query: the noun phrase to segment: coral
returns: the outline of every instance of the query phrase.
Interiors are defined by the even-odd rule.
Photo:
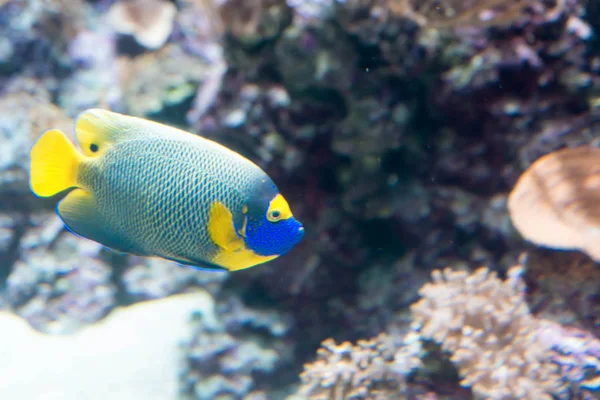
[[[332,0],[287,0],[287,5],[293,10],[294,16],[293,24],[297,26],[310,25],[319,25],[326,21],[333,16],[333,11],[335,2]]]
[[[422,29],[423,18],[412,12],[407,7],[401,10],[407,1],[383,0],[350,0],[336,3],[336,15],[344,31],[357,39],[366,52],[362,59],[367,72],[376,71],[381,67],[392,66],[387,72],[391,72],[394,77],[409,76],[417,74],[425,68],[427,63],[435,59],[442,43],[440,32],[432,29]]]
[[[195,399],[202,400],[222,398],[235,399],[244,399],[258,396],[266,377],[271,377],[289,363],[294,349],[292,344],[285,338],[289,328],[289,320],[275,311],[247,309],[235,296],[223,301],[217,301],[215,313],[219,318],[199,318],[194,325],[192,338],[184,344],[185,357],[185,367],[181,374],[181,382],[182,392]],[[272,391],[278,385],[268,385]]]
[[[0,254],[4,255],[8,254],[15,243],[17,234],[16,233],[17,226],[24,223],[10,213],[0,213]],[[4,260],[5,266],[8,262],[8,260]]]
[[[538,336],[538,322],[529,312],[524,296],[525,283],[521,278],[522,267],[517,266],[508,270],[506,281],[501,281],[494,273],[483,267],[470,275],[466,271],[437,270],[432,273],[433,283],[425,284],[419,292],[424,297],[410,308],[414,316],[415,328],[423,338],[432,339],[441,345],[442,349],[450,353],[450,360],[457,366],[462,378],[461,384],[471,387],[476,397],[488,399],[552,399],[552,394],[558,391],[562,383],[555,364],[551,362],[552,353],[549,345]]]
[[[115,305],[115,288],[111,281],[111,268],[97,258],[99,246],[69,234],[58,238],[56,236],[62,229],[62,223],[53,215],[50,219],[44,213],[41,220],[32,219],[31,223],[37,223],[39,227],[28,231],[20,240],[20,250],[21,256],[14,265],[6,283],[7,300],[11,307],[37,330],[50,333],[69,333],[103,318]]]
[[[245,84],[239,87],[228,87],[240,95],[231,102],[219,101],[211,112],[199,120],[195,126],[205,136],[214,138],[232,147],[238,147],[242,152],[251,149],[258,163],[264,168],[274,164],[280,165],[285,173],[294,170],[304,162],[305,151],[302,147],[306,138],[300,137],[301,133],[294,132],[294,128],[302,128],[292,120],[292,115],[290,95],[282,85],[267,85]],[[246,137],[241,137],[240,133],[248,132]]]
[[[451,67],[445,73],[435,100],[447,114],[453,116],[454,128],[458,132],[474,132],[456,137],[461,151],[446,149],[445,156],[439,163],[441,176],[456,175],[460,178],[469,175],[467,165],[486,159],[493,163],[493,169],[486,171],[489,181],[500,182],[505,179],[510,187],[515,179],[513,168],[522,169],[539,157],[567,144],[573,146],[585,143],[589,134],[586,130],[592,119],[590,101],[597,89],[599,81],[594,71],[594,56],[584,50],[590,45],[589,25],[580,17],[584,15],[582,3],[575,1],[543,2],[534,0],[522,2],[529,9],[517,23],[492,29],[478,28],[460,29],[455,40],[444,47],[441,56]],[[582,27],[574,30],[574,24]],[[455,165],[448,163],[452,158]]]
[[[45,75],[51,75],[56,73],[56,69],[69,64],[66,55],[66,49],[70,40],[84,27],[87,21],[87,4],[82,0],[34,0],[28,1],[9,0],[0,5],[2,9],[0,16],[0,28],[5,54],[11,57],[0,64],[4,64],[3,72],[22,72],[29,69]]]
[[[569,327],[550,321],[542,320],[538,332],[540,339],[549,344],[553,352],[552,361],[559,366],[561,375],[570,383],[564,386],[559,394],[559,399],[578,399],[589,400],[598,399],[600,395],[600,340],[588,332],[574,327]]]
[[[245,45],[250,46],[254,46],[277,37],[285,26],[291,22],[292,13],[284,0],[257,0],[252,2],[248,2],[243,0],[225,0],[219,9],[219,13],[228,32],[236,39]]]
[[[219,271],[200,271],[193,268],[181,266],[171,261],[158,258],[150,258],[133,256],[128,258],[126,270],[120,276],[125,291],[137,299],[149,299],[166,297],[172,294],[184,291],[190,287],[201,287],[212,294],[218,293],[223,282],[227,277],[227,273]]]
[[[517,24],[530,15],[528,14],[540,15],[549,19],[558,15],[564,6],[565,1],[561,0],[553,2],[534,0],[527,1],[513,0],[506,1],[500,0],[485,0],[481,1],[467,0],[447,0],[442,3],[434,0],[423,1],[403,0],[394,5],[390,4],[390,10],[394,13],[413,18],[422,25],[435,28],[467,26],[496,27]]]
[[[426,271],[417,269],[420,259],[416,252],[410,252],[390,265],[381,265],[373,266],[360,274],[358,286],[358,292],[356,302],[356,308],[352,309],[345,308],[346,316],[353,326],[355,331],[364,337],[382,331],[387,332],[405,330],[410,324],[410,316],[406,308],[418,299],[418,289],[429,280],[429,275]]]
[[[414,341],[407,337],[399,343],[395,342],[394,338],[385,334],[381,334],[370,340],[361,340],[354,346],[348,342],[337,345],[333,339],[326,339],[317,353],[317,359],[313,362],[306,365],[301,377],[302,383],[296,394],[298,399],[331,400],[360,399],[368,399],[372,400],[381,399],[402,398],[406,396],[407,386],[407,378],[415,368],[420,366],[420,346],[418,341]]]
[[[492,37],[485,47],[478,44],[468,31],[463,33],[464,43],[455,43],[462,46],[474,45],[475,55],[467,62],[462,58],[455,57],[464,55],[446,52],[443,57],[452,56],[457,63],[455,68],[450,69],[445,75],[449,83],[453,84],[455,90],[479,88],[499,80],[501,70],[510,66],[521,68],[529,67],[538,72],[542,72],[546,64],[553,61],[549,56],[568,51],[558,43],[569,41],[576,45],[580,45],[590,38],[589,30],[574,31],[573,26],[578,20],[583,27],[588,25],[577,17],[582,14],[581,4],[570,0],[564,0],[553,2],[545,2],[537,0],[514,1],[513,19],[502,25],[508,36],[496,39]],[[534,80],[531,89],[538,85],[540,89],[550,84],[549,79],[561,78],[560,74],[571,70],[572,64],[585,63],[579,49],[575,48],[571,57],[566,57],[561,64],[553,65],[553,76],[545,76],[546,80]],[[559,34],[546,38],[535,36],[535,41],[525,42],[518,34],[532,29],[537,26],[543,27],[545,23],[548,27],[554,24]],[[472,28],[481,25],[489,31],[490,21],[485,21],[484,24],[467,24]],[[518,28],[513,30],[510,21]],[[456,51],[456,46],[447,50]],[[534,35],[543,33],[532,31]],[[471,7],[469,11],[478,11]],[[558,42],[552,47],[552,41]]]
[[[180,12],[176,16],[175,34],[179,39],[184,49],[192,54],[198,55],[208,60],[221,59],[223,51],[221,44],[222,39],[226,29],[219,13],[219,6],[218,2],[211,0],[180,0],[179,3]]]
[[[51,102],[51,95],[45,88],[45,82],[29,78],[15,78],[5,83],[0,94],[0,118],[2,122],[0,126],[0,193],[22,195],[29,192],[28,181],[29,159],[29,152],[35,141],[43,131],[51,127],[70,130],[71,120],[65,116],[64,112]],[[24,203],[20,201],[20,207]]]
[[[323,24],[317,27],[311,25],[303,26],[291,25],[284,30],[274,46],[274,60],[280,71],[285,88],[292,93],[318,89],[333,89],[341,91],[349,89],[352,84],[354,71],[350,68],[344,68],[348,65],[355,65],[358,57],[349,38],[332,24]]]
[[[108,11],[108,20],[117,32],[132,35],[138,43],[150,49],[157,49],[163,46],[167,41],[172,31],[177,9],[173,3],[167,0],[120,0],[113,4]]]
[[[334,363],[362,376],[362,367],[351,360],[368,362],[368,371],[388,366],[408,344],[409,308],[433,268],[471,270],[482,264],[501,275],[528,249],[523,260],[530,316],[513,269],[504,284],[490,272],[467,279],[466,273],[425,288],[423,304],[438,308],[420,312],[421,336],[447,333],[441,347],[452,355],[456,369],[437,345],[423,340],[422,367],[389,376],[358,396],[386,398],[389,386],[406,384],[405,397],[413,399],[458,399],[501,396],[493,387],[503,372],[511,384],[507,399],[535,380],[540,393],[548,388],[560,400],[595,397],[598,324],[598,267],[582,254],[532,249],[514,231],[507,212],[508,192],[523,170],[541,156],[558,149],[589,144],[599,135],[598,7],[594,1],[560,0],[256,0],[151,0],[140,7],[141,0],[0,0],[0,261],[9,277],[0,307],[11,307],[41,329],[54,332],[75,330],[100,318],[116,304],[163,297],[201,287],[217,297],[217,314],[194,323],[194,338],[185,344],[185,369],[180,371],[182,394],[192,398],[281,398],[290,393],[298,372],[324,338],[353,341],[386,332],[383,336],[356,345],[328,343],[304,374],[317,396],[324,390],[318,370]],[[151,118],[209,137],[237,150],[267,170],[307,228],[305,240],[292,253],[261,267],[233,274],[199,272],[164,261],[100,252],[96,244],[70,237],[49,209],[56,201],[34,199],[27,187],[27,154],[36,137],[46,128],[57,127],[72,135],[71,118],[82,109],[97,106]],[[133,38],[116,35],[108,20],[120,7],[139,19]],[[143,45],[144,18],[162,23],[151,49]],[[554,363],[563,377],[556,385],[542,380]],[[485,323],[505,326],[506,332],[479,331]],[[469,324],[457,326],[443,318],[455,317]],[[489,372],[495,361],[507,365]],[[459,371],[468,388],[459,388]],[[462,291],[461,278],[473,285]],[[523,373],[517,385],[511,374]],[[514,338],[514,348],[501,345]]]
[[[306,365],[301,377],[302,383],[296,398],[334,399],[343,398],[401,398],[399,391],[379,390],[389,380],[400,379],[411,395],[421,399],[423,387],[415,386],[413,379],[405,381],[410,372],[418,373],[420,382],[436,381],[440,390],[443,381],[450,378],[448,367],[443,365],[443,355],[429,349],[428,339],[440,343],[443,350],[450,353],[450,359],[457,367],[462,377],[461,385],[471,387],[476,398],[495,399],[594,399],[598,388],[600,341],[588,332],[530,315],[524,296],[525,284],[521,277],[523,266],[510,268],[504,283],[485,267],[470,275],[463,271],[433,271],[433,283],[424,285],[420,292],[424,297],[410,308],[414,315],[413,333],[407,333],[402,342],[394,342],[388,334],[382,334],[371,341],[360,341],[356,347],[347,342],[338,346],[331,338],[324,342],[315,362]],[[384,359],[370,370],[372,358],[361,356],[366,349],[379,349],[373,354]],[[400,371],[394,370],[391,366],[401,364],[407,369]],[[421,340],[426,347],[421,349]]]
[[[116,42],[110,33],[105,30],[99,29],[98,31],[84,30],[76,35],[68,47],[69,57],[72,63],[78,66],[69,79],[61,83],[58,99],[58,103],[69,116],[74,117],[80,112],[93,107],[103,107],[111,109],[122,109],[122,89],[120,85],[120,74]]]
[[[221,88],[223,77],[227,69],[227,63],[224,58],[224,52],[222,44],[226,29],[219,13],[219,4],[212,0],[203,1],[193,0],[179,0],[180,11],[177,15],[174,36],[178,37],[182,47],[187,53],[199,57],[207,63],[207,72],[197,91],[191,108],[187,111],[186,120],[191,125],[198,121],[213,104]]]
[[[190,55],[177,45],[170,44],[156,52],[142,55],[131,59],[122,57],[120,61],[121,85],[124,98],[124,105],[131,114],[141,116],[162,112],[164,108],[176,106],[194,97],[200,85],[207,79],[211,79],[213,75],[210,64],[198,57]]]

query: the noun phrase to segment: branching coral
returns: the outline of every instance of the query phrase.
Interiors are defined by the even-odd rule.
[[[393,337],[386,334],[381,334],[370,340],[361,340],[354,346],[348,342],[337,345],[333,339],[326,339],[317,353],[317,360],[305,366],[305,370],[301,375],[302,384],[297,393],[298,399],[327,400],[361,399],[368,400],[399,398],[405,395],[408,375],[420,365],[419,355],[421,346],[407,337],[406,343],[395,343]]]
[[[404,336],[404,340],[395,342],[390,335],[384,333],[369,341],[359,341],[356,347],[347,342],[338,345],[331,339],[326,340],[318,351],[316,361],[306,365],[301,377],[302,384],[296,396],[287,400],[306,399],[328,400],[347,399],[429,398],[420,396],[416,382],[424,382],[441,372],[438,368],[441,354],[435,352],[428,354],[422,341],[433,340],[449,353],[462,378],[461,385],[471,388],[476,399],[496,400],[537,399],[593,399],[598,390],[598,379],[600,372],[600,341],[588,332],[531,315],[524,297],[525,284],[521,276],[523,267],[517,266],[510,269],[504,282],[486,268],[482,268],[471,274],[465,271],[437,270],[433,274],[434,282],[424,285],[420,292],[424,298],[411,307],[414,317],[414,331]],[[447,378],[448,369],[447,365],[444,370]]]
[[[524,298],[525,285],[520,276],[521,267],[513,267],[508,271],[507,278],[504,282],[486,268],[481,268],[471,275],[464,271],[437,270],[432,273],[433,283],[425,284],[420,292],[423,298],[412,306],[416,328],[424,338],[432,339],[441,344],[442,349],[451,353],[450,359],[457,367],[462,377],[461,385],[470,387],[479,399],[502,400],[513,399],[550,400],[555,392],[559,390],[561,383],[556,366],[551,361],[552,354],[549,345],[538,338],[538,322],[530,313]]]

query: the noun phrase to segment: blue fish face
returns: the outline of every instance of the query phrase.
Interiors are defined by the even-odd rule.
[[[301,241],[304,236],[304,229],[301,223],[292,217],[274,222],[269,221],[266,216],[259,220],[248,220],[246,228],[246,234],[245,241],[247,246],[257,254],[264,256],[282,255],[288,252]]]

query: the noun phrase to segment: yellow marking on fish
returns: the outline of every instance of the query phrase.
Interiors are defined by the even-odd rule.
[[[281,194],[277,194],[269,204],[267,212],[267,219],[271,222],[276,222],[280,220],[286,220],[292,217],[293,215],[290,209],[289,205],[285,199]]]
[[[233,217],[230,211],[221,202],[215,202],[210,209],[208,228],[210,236],[214,243],[218,245],[220,249],[212,258],[211,262],[233,271],[244,269],[260,264],[264,263],[278,257],[277,255],[271,256],[262,256],[255,253],[246,247],[244,241],[236,234],[233,221]],[[246,223],[244,223],[244,230]]]
[[[126,132],[125,128],[121,126],[119,116],[107,110],[95,109],[90,109],[79,114],[76,119],[75,128],[77,139],[81,147],[84,154],[89,157],[99,157],[114,143],[118,135]]]
[[[245,246],[244,241],[236,234],[232,214],[225,205],[217,201],[211,206],[208,224],[208,230],[212,241],[222,249],[228,252],[231,252],[239,250]]]
[[[84,157],[69,140],[63,132],[57,129],[53,129],[45,132],[31,150],[30,183],[30,187],[35,194],[40,197],[49,197],[68,189],[77,186],[77,176],[80,164],[84,161]]]
[[[246,248],[245,248],[232,252],[222,250],[214,256],[211,261],[226,268],[231,271],[236,271],[252,267],[272,260],[278,257],[278,255],[264,256],[259,255]]]

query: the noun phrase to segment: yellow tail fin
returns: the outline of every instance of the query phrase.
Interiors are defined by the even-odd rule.
[[[30,186],[35,195],[42,197],[47,197],[52,196],[69,188],[76,186],[76,181],[78,169],[83,157],[69,140],[63,132],[57,129],[46,131],[33,147],[31,151],[30,182]]]

